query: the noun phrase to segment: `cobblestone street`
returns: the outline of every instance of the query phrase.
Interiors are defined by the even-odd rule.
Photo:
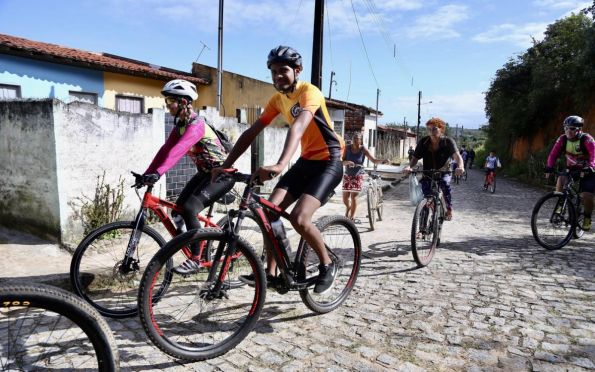
[[[283,296],[268,290],[266,305],[256,328],[238,347],[223,356],[206,362],[182,364],[168,357],[149,344],[137,318],[109,322],[119,343],[123,370],[192,370],[203,371],[264,370],[301,371],[305,370],[410,371],[456,370],[479,371],[493,370],[576,371],[595,369],[595,235],[591,232],[558,251],[548,251],[537,245],[531,235],[530,216],[534,203],[544,192],[499,177],[497,192],[492,195],[481,190],[483,172],[472,169],[468,181],[453,186],[454,220],[444,224],[442,243],[428,267],[417,270],[410,251],[410,231],[413,209],[408,200],[408,186],[406,181],[386,192],[385,218],[372,233],[368,228],[364,202],[357,211],[364,252],[360,274],[353,292],[343,306],[328,315],[315,316],[303,305],[297,293],[292,292]],[[336,197],[325,209],[325,213],[344,213],[340,198]]]

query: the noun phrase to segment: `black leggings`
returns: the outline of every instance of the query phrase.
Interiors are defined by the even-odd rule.
[[[178,197],[176,204],[181,210],[181,214],[188,230],[200,228],[201,226],[197,218],[197,214],[230,191],[235,182],[230,178],[211,183],[211,174],[207,173],[199,172],[188,182]],[[192,255],[199,255],[199,250],[198,246],[191,246]]]

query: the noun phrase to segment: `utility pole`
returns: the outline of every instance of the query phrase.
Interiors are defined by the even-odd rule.
[[[332,87],[332,85],[337,83],[334,79],[335,72],[333,71],[331,71],[331,75],[329,87],[329,93],[328,98],[331,99]]]
[[[419,128],[421,119],[420,112],[421,101],[422,93],[420,90],[418,93],[418,115],[417,122],[416,137],[416,141],[419,141]]]
[[[223,45],[223,18],[224,0],[219,0],[219,13],[218,36],[218,53],[217,76],[217,109],[220,115],[221,106],[222,92],[222,61],[223,55],[222,51]]]
[[[324,0],[316,0],[315,3],[314,24],[313,39],[312,66],[311,79],[311,83],[321,89],[322,79],[321,73],[322,73],[323,40],[324,11]]]

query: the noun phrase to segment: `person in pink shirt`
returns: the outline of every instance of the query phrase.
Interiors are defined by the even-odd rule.
[[[227,155],[216,133],[192,108],[192,102],[198,98],[196,86],[190,82],[180,79],[167,82],[161,92],[165,97],[166,107],[174,118],[175,126],[164,144],[157,153],[149,166],[143,174],[143,183],[148,184],[153,184],[186,154],[192,159],[197,168],[197,172],[194,176],[186,185],[175,202],[181,209],[181,215],[188,230],[200,228],[200,224],[196,216],[201,211],[230,191],[234,184],[232,179],[222,179],[211,184],[211,173],[212,168],[220,167]],[[174,272],[185,275],[199,271],[199,246],[191,246],[192,256],[180,265],[174,268]]]
[[[553,171],[556,160],[560,155],[564,154],[566,158],[566,166],[569,170],[580,171],[585,174],[580,180],[580,190],[584,208],[583,230],[590,230],[591,226],[591,217],[594,205],[595,181],[595,175],[593,171],[595,168],[595,140],[591,135],[582,131],[584,124],[584,120],[578,116],[568,116],[563,123],[564,133],[556,141],[548,157],[545,172],[546,179]],[[560,192],[563,186],[566,181],[566,177],[562,176],[557,179],[556,191]]]

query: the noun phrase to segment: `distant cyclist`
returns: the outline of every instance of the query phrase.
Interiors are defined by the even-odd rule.
[[[333,129],[333,123],[327,110],[324,96],[315,85],[297,80],[302,68],[302,57],[296,50],[287,46],[278,46],[270,51],[267,60],[267,66],[271,73],[272,81],[277,92],[270,99],[260,117],[239,138],[221,168],[213,171],[213,180],[227,168],[231,168],[234,163],[255,139],[260,132],[281,114],[290,125],[281,155],[276,164],[260,167],[253,175],[263,182],[269,180],[282,173],[288,165],[299,144],[301,144],[301,154],[298,160],[279,180],[270,197],[270,201],[284,210],[292,204],[296,203],[290,214],[290,222],[295,229],[316,252],[320,263],[318,267],[319,274],[315,283],[314,293],[326,292],[331,286],[337,273],[339,262],[335,263],[330,257],[324,243],[321,233],[312,221],[313,213],[330,199],[343,177],[342,158],[344,143],[342,139]],[[276,266],[273,256],[268,254],[267,282],[273,286],[281,280],[275,276]],[[254,275],[239,277],[248,284],[254,285]]]
[[[412,160],[409,165],[402,170],[405,172],[410,172],[412,167],[416,165],[419,159],[423,159],[423,170],[440,170],[446,172],[442,176],[438,183],[443,193],[445,199],[447,210],[445,216],[445,220],[451,220],[453,216],[452,197],[450,183],[451,179],[450,168],[450,159],[453,158],[457,165],[454,171],[457,176],[461,176],[464,171],[463,161],[458,151],[454,140],[444,135],[446,124],[444,121],[438,118],[432,118],[425,124],[429,135],[422,138],[417,145]],[[421,180],[421,184],[424,196],[431,195],[431,179],[425,175]]]
[[[595,174],[592,173],[595,168],[595,140],[591,135],[582,131],[584,124],[584,120],[578,116],[569,116],[564,120],[563,125],[564,133],[556,141],[548,157],[545,172],[546,179],[553,172],[556,159],[564,153],[566,158],[566,167],[570,170],[584,171],[584,178],[581,178],[579,188],[584,207],[584,216],[582,230],[591,230],[591,220],[594,202],[595,184]],[[565,176],[561,176],[557,178],[556,191],[560,192],[567,180]]]
[[[487,191],[488,185],[487,186],[488,181],[488,177],[491,173],[495,178],[496,168],[501,166],[500,161],[493,150],[492,150],[486,158],[484,163],[484,167],[486,171],[486,175],[485,175],[483,188]]]
[[[233,186],[233,181],[225,180],[215,183],[210,182],[210,169],[220,166],[226,157],[226,153],[216,134],[192,108],[192,102],[198,98],[196,86],[190,82],[181,79],[177,79],[166,83],[161,92],[165,97],[166,107],[174,118],[174,128],[164,144],[157,153],[143,176],[143,184],[153,184],[186,154],[192,159],[196,166],[198,171],[186,185],[181,192],[176,201],[176,205],[181,208],[181,215],[188,230],[200,228],[200,224],[197,218],[197,214],[227,193]],[[199,270],[199,245],[191,245],[192,256],[174,269],[177,274],[190,274]]]
[[[475,158],[475,152],[473,148],[471,147],[468,152],[468,157],[467,166],[466,164],[467,169],[471,169],[473,167],[473,163]]]
[[[343,179],[343,201],[346,207],[346,211],[345,216],[353,220],[357,209],[357,199],[359,194],[362,190],[365,172],[363,168],[364,161],[366,157],[375,164],[382,163],[388,163],[387,160],[376,159],[362,144],[362,136],[360,132],[353,136],[351,145],[347,146],[343,158],[343,164],[345,167]]]

